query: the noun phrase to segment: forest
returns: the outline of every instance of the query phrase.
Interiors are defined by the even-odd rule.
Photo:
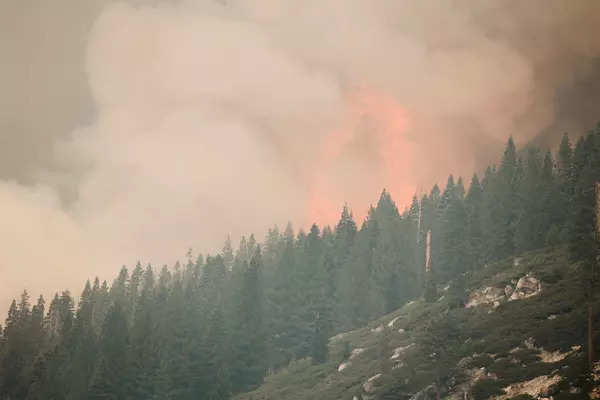
[[[567,245],[572,261],[582,264],[587,278],[581,282],[581,291],[592,298],[598,246],[595,233],[595,182],[600,181],[600,124],[593,130],[573,140],[566,133],[553,153],[530,145],[518,150],[510,137],[497,165],[489,165],[481,176],[475,174],[467,180],[450,175],[443,188],[435,184],[428,194],[415,195],[410,206],[401,211],[385,188],[363,221],[355,221],[350,207],[344,205],[337,225],[295,230],[292,225],[271,228],[263,241],[251,235],[242,238],[236,247],[227,238],[219,254],[196,255],[190,250],[183,261],[170,266],[137,265],[123,268],[112,282],[90,279],[84,285],[77,302],[68,290],[56,294],[52,299],[34,298],[26,291],[9,305],[5,323],[0,328],[0,400],[68,399],[190,399],[223,400],[258,387],[267,376],[302,358],[316,364],[327,362],[329,338],[341,332],[355,330],[419,297],[434,303],[441,289],[453,282],[446,295],[451,308],[465,307],[469,279],[488,264],[532,250]],[[425,269],[427,242],[431,244],[429,268]]]

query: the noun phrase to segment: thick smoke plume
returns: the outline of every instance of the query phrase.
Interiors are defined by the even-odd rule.
[[[550,147],[566,129],[576,134],[600,117],[599,101],[600,3],[596,1],[431,1],[263,0],[163,2],[57,1],[40,7],[18,0],[11,0],[0,5],[0,24],[7,32],[0,36],[0,49],[4,62],[0,69],[0,139],[1,259],[0,306],[25,287],[46,293],[65,287],[78,291],[82,280],[97,274],[109,278],[120,265],[141,259],[156,264],[171,262],[190,247],[198,251],[217,251],[228,233],[234,238],[253,231],[261,238],[267,227],[292,221],[296,227],[332,223],[346,200],[360,218],[385,186],[402,207],[418,192],[451,174],[468,176],[496,157],[509,134],[521,145],[533,140]]]

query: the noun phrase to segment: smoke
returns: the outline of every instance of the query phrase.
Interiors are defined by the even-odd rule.
[[[534,140],[552,146],[565,128],[576,133],[599,117],[593,106],[574,107],[581,99],[598,104],[600,88],[591,84],[598,76],[600,4],[595,1],[418,2],[340,0],[318,1],[245,0],[231,1],[131,2],[96,1],[64,13],[69,4],[58,2],[47,10],[23,9],[16,1],[4,14],[25,16],[45,29],[14,24],[0,50],[13,60],[8,69],[0,71],[0,82],[8,83],[0,101],[10,105],[0,136],[4,182],[0,181],[1,217],[0,300],[3,304],[25,287],[46,293],[65,287],[78,291],[83,279],[97,275],[110,278],[121,264],[142,260],[155,264],[170,263],[190,247],[198,251],[217,251],[228,233],[234,238],[254,231],[261,238],[267,227],[292,221],[296,227],[333,222],[346,201],[360,218],[385,186],[403,207],[413,195],[451,174],[468,176],[496,157],[509,134],[521,145]],[[47,30],[53,39],[39,50],[39,40]],[[61,28],[75,20],[80,21],[77,29]],[[29,74],[21,72],[28,62]]]

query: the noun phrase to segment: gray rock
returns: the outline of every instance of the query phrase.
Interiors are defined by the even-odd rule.
[[[541,283],[538,279],[531,275],[527,274],[518,280],[517,284],[514,291],[508,300],[518,300],[530,297],[539,294],[541,291]]]

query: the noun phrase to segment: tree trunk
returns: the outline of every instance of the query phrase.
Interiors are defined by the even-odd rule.
[[[593,371],[594,363],[594,337],[593,322],[594,318],[593,311],[594,296],[595,276],[595,272],[597,260],[594,260],[591,266],[589,288],[587,311],[587,334],[588,338],[587,342],[588,352],[588,365],[590,373]]]
[[[594,350],[593,343],[593,310],[591,298],[588,304],[588,360],[589,370],[592,371],[593,369],[594,356],[593,351]]]
[[[596,265],[600,256],[600,254],[597,253],[596,258],[591,266],[590,290],[588,300],[588,361],[590,372],[593,370],[594,355],[593,330],[593,308],[595,279]],[[595,195],[596,199],[595,216],[596,241],[600,243],[600,182],[595,182]],[[598,252],[600,249],[597,242],[596,247],[596,251]]]

